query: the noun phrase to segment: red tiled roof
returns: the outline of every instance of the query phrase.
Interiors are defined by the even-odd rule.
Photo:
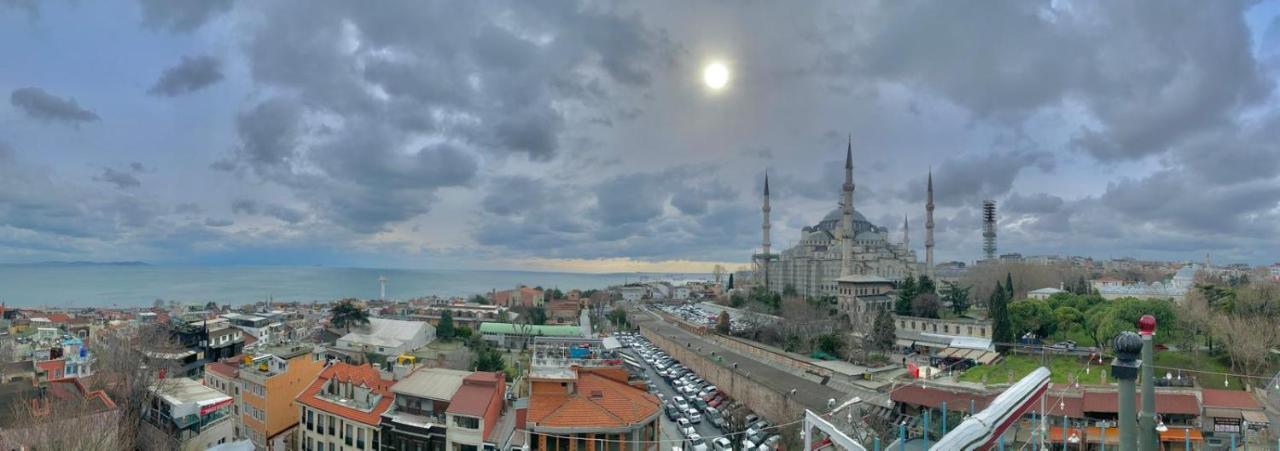
[[[56,323],[66,323],[71,320],[70,316],[62,313],[52,313],[47,317],[51,322]]]
[[[497,378],[504,377],[498,373],[490,372],[476,372],[464,378],[463,383],[451,398],[447,413],[459,414],[476,417],[484,417],[494,396],[501,397],[502,393],[497,393]]]
[[[229,378],[234,378],[238,377],[239,365],[237,364],[234,365],[226,362],[220,361],[206,364],[205,369],[209,372],[213,372]]]
[[[1167,414],[1200,415],[1200,403],[1195,395],[1180,393],[1162,393],[1156,392],[1156,413]],[[1114,392],[1097,392],[1089,391],[1084,394],[1083,411],[1087,412],[1118,413],[1118,394]],[[1141,402],[1140,396],[1134,400],[1139,406]]]
[[[337,363],[324,369],[312,384],[297,397],[298,402],[313,408],[372,426],[378,426],[380,422],[380,415],[388,409],[394,400],[394,394],[389,389],[394,381],[382,379],[380,373],[370,365],[355,366],[344,363]],[[378,403],[372,410],[367,412],[335,403],[316,396],[324,387],[329,380],[334,380],[351,383],[357,386],[364,385],[382,396]]]
[[[558,391],[532,393],[527,420],[539,427],[579,427],[618,428],[636,424],[657,414],[660,404],[654,395],[603,375],[583,369],[577,369],[576,393],[570,394]]]
[[[1203,389],[1202,394],[1204,407],[1229,408],[1247,410],[1261,410],[1262,408],[1257,400],[1251,393],[1244,391],[1239,391],[1212,389]]]
[[[249,346],[259,340],[252,335],[245,333],[241,333],[242,337],[244,341],[244,346]]]
[[[942,402],[946,402],[949,410],[960,409],[968,409],[971,399],[974,403],[976,409],[980,410],[986,407],[995,396],[986,394],[960,392],[938,389],[931,389],[913,385],[895,388],[890,394],[891,400],[915,406],[921,406],[940,409]]]

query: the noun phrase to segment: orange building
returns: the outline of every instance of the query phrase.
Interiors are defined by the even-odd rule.
[[[530,375],[531,391],[525,429],[529,435],[526,441],[532,451],[658,450],[660,405],[657,398],[643,389],[628,384],[626,371],[619,368],[592,368],[574,367],[567,370],[541,372],[537,371]]]
[[[295,401],[298,395],[312,383],[324,368],[325,361],[313,358],[309,347],[295,346],[267,350],[255,357],[246,359],[245,364],[238,370],[240,418],[245,434],[254,444],[257,449],[278,450],[297,449],[295,433],[299,422],[298,412],[299,408]]]
[[[300,411],[293,412],[306,424],[300,428],[301,441],[297,448],[306,451],[336,450],[340,447],[345,450],[381,450],[381,417],[394,403],[396,396],[390,389],[394,381],[386,378],[376,369],[369,365],[352,365],[344,363],[335,363],[324,370],[297,398],[302,407]]]

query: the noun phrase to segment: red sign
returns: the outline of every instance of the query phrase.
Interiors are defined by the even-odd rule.
[[[231,397],[226,399],[210,405],[202,406],[200,410],[200,415],[203,416],[208,414],[221,408],[231,405],[234,401]]]
[[[913,378],[920,378],[920,368],[913,362],[908,362],[907,371],[909,375]]]

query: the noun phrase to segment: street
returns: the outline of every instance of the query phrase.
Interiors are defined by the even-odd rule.
[[[668,449],[681,446],[685,437],[679,431],[675,422],[667,418],[664,411],[661,415],[661,424],[660,431],[663,441],[661,449]],[[671,400],[676,394],[672,386],[653,369],[648,363],[644,362],[644,374],[652,380],[659,391],[665,398],[664,403]],[[697,431],[707,442],[709,447],[712,438],[724,434],[719,430],[705,420],[700,423],[694,425]],[[628,347],[623,351],[642,362],[643,360],[634,350]]]

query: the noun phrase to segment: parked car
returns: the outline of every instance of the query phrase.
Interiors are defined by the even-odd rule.
[[[687,436],[686,442],[688,445],[688,449],[694,451],[707,451],[708,447],[704,439],[697,433],[693,433]]]
[[[756,451],[766,451],[775,450],[780,442],[781,438],[779,435],[771,435],[765,439],[763,443],[758,446]]]
[[[683,435],[687,437],[691,435],[696,434],[696,430],[690,421],[686,418],[679,418],[677,421],[677,428]]]
[[[689,408],[684,413],[686,418],[692,423],[700,423],[702,420],[702,414],[698,410],[693,408]]]
[[[712,444],[712,451],[733,451],[732,446],[732,442],[727,438],[723,437],[719,437],[714,440]]]
[[[668,402],[664,405],[664,409],[665,413],[669,420],[674,421],[679,417],[680,410],[673,404]]]

